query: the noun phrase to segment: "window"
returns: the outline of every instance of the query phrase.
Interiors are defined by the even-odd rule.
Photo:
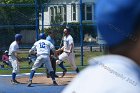
[[[52,24],[54,21],[54,11],[53,7],[50,7],[50,17],[51,19],[50,20]]]
[[[61,14],[62,14],[62,6],[58,6],[58,13]]]
[[[62,10],[62,6],[58,6],[58,12],[59,18],[59,22],[62,22],[63,21]]]
[[[72,17],[72,21],[76,20],[76,4],[72,4],[71,6],[73,7],[71,7],[72,13],[72,15],[71,13]]]
[[[63,20],[66,21],[67,21],[67,12],[66,14],[67,10],[66,12],[67,9],[65,4],[63,7]]]
[[[92,5],[86,5],[86,18],[87,16],[86,20],[92,20]]]
[[[54,23],[52,24],[56,23],[60,23],[64,21],[66,21],[66,5],[62,6],[56,6],[50,7],[50,20],[51,24]]]
[[[82,20],[85,20],[85,4],[83,2],[82,7]]]
[[[54,16],[55,14],[55,20],[57,16],[57,6],[54,6],[54,14],[55,12]]]
[[[92,16],[93,8],[92,7],[93,5],[92,4],[88,4],[84,3],[82,6],[82,19],[85,20],[92,20],[93,19]]]

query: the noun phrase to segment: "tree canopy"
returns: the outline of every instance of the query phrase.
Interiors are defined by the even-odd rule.
[[[34,2],[34,0],[1,0],[0,3],[1,4],[28,4],[26,3],[30,4],[33,4]],[[47,0],[37,0],[38,2],[38,3],[42,4],[47,2]]]
[[[3,0],[1,1],[0,2],[2,4],[16,4],[29,3],[34,3],[34,0]]]

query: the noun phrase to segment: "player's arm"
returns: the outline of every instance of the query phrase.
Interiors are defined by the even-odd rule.
[[[61,52],[64,50],[64,46],[61,47],[61,46],[63,42],[64,36],[63,36],[61,41],[59,49],[56,50],[56,53],[57,51],[59,55],[60,53]]]
[[[64,49],[64,45],[63,47],[56,50],[56,52],[57,56],[61,54],[61,51],[62,53]]]
[[[58,56],[57,55],[55,48],[53,48],[51,49],[54,54],[54,56]]]
[[[70,44],[70,48],[69,52],[71,53],[74,47],[74,44],[72,43]]]
[[[36,42],[29,51],[29,54],[36,54]]]
[[[58,52],[60,52],[64,50],[64,45],[63,47],[56,50]]]
[[[73,38],[70,38],[69,42],[70,42],[69,48],[70,46],[70,48],[68,52],[71,53],[74,47]]]
[[[50,48],[54,54],[55,57],[57,57],[57,53],[55,48],[53,44],[50,42]]]
[[[74,46],[73,38],[71,38],[73,37],[69,38],[69,50],[65,51],[68,53],[68,57],[73,50]]]
[[[18,62],[21,58],[19,56],[19,54],[22,52],[18,50],[15,51],[13,51],[13,55],[17,58]]]

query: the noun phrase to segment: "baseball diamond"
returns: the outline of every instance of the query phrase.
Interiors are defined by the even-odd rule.
[[[28,87],[26,86],[27,84],[29,73],[22,74],[18,74],[17,76],[17,80],[21,83],[16,85],[11,85],[10,81],[9,83],[11,75],[0,75],[0,93],[61,93],[61,92],[65,87],[68,83],[69,84],[72,79],[73,78],[74,78],[76,73],[71,72],[67,72],[67,76],[66,74],[63,78],[57,78],[56,81],[58,81],[59,86],[53,86],[52,83],[51,79],[46,77],[46,75],[42,73],[36,73],[36,74],[33,80],[33,84],[32,87]],[[56,73],[59,75],[60,75],[63,73],[61,72]]]

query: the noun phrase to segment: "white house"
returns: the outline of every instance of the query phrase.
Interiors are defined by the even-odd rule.
[[[62,23],[60,24],[65,23],[76,22],[80,22],[80,0],[48,0],[48,1],[45,7],[44,16],[44,26],[45,24],[44,28],[46,28],[50,26],[51,24],[58,23],[56,24],[60,23],[58,24]],[[94,13],[95,5],[94,0],[82,0],[82,17],[83,21],[88,22],[94,22]],[[40,17],[40,25],[42,25],[42,21]],[[41,26],[40,27],[41,29]]]

